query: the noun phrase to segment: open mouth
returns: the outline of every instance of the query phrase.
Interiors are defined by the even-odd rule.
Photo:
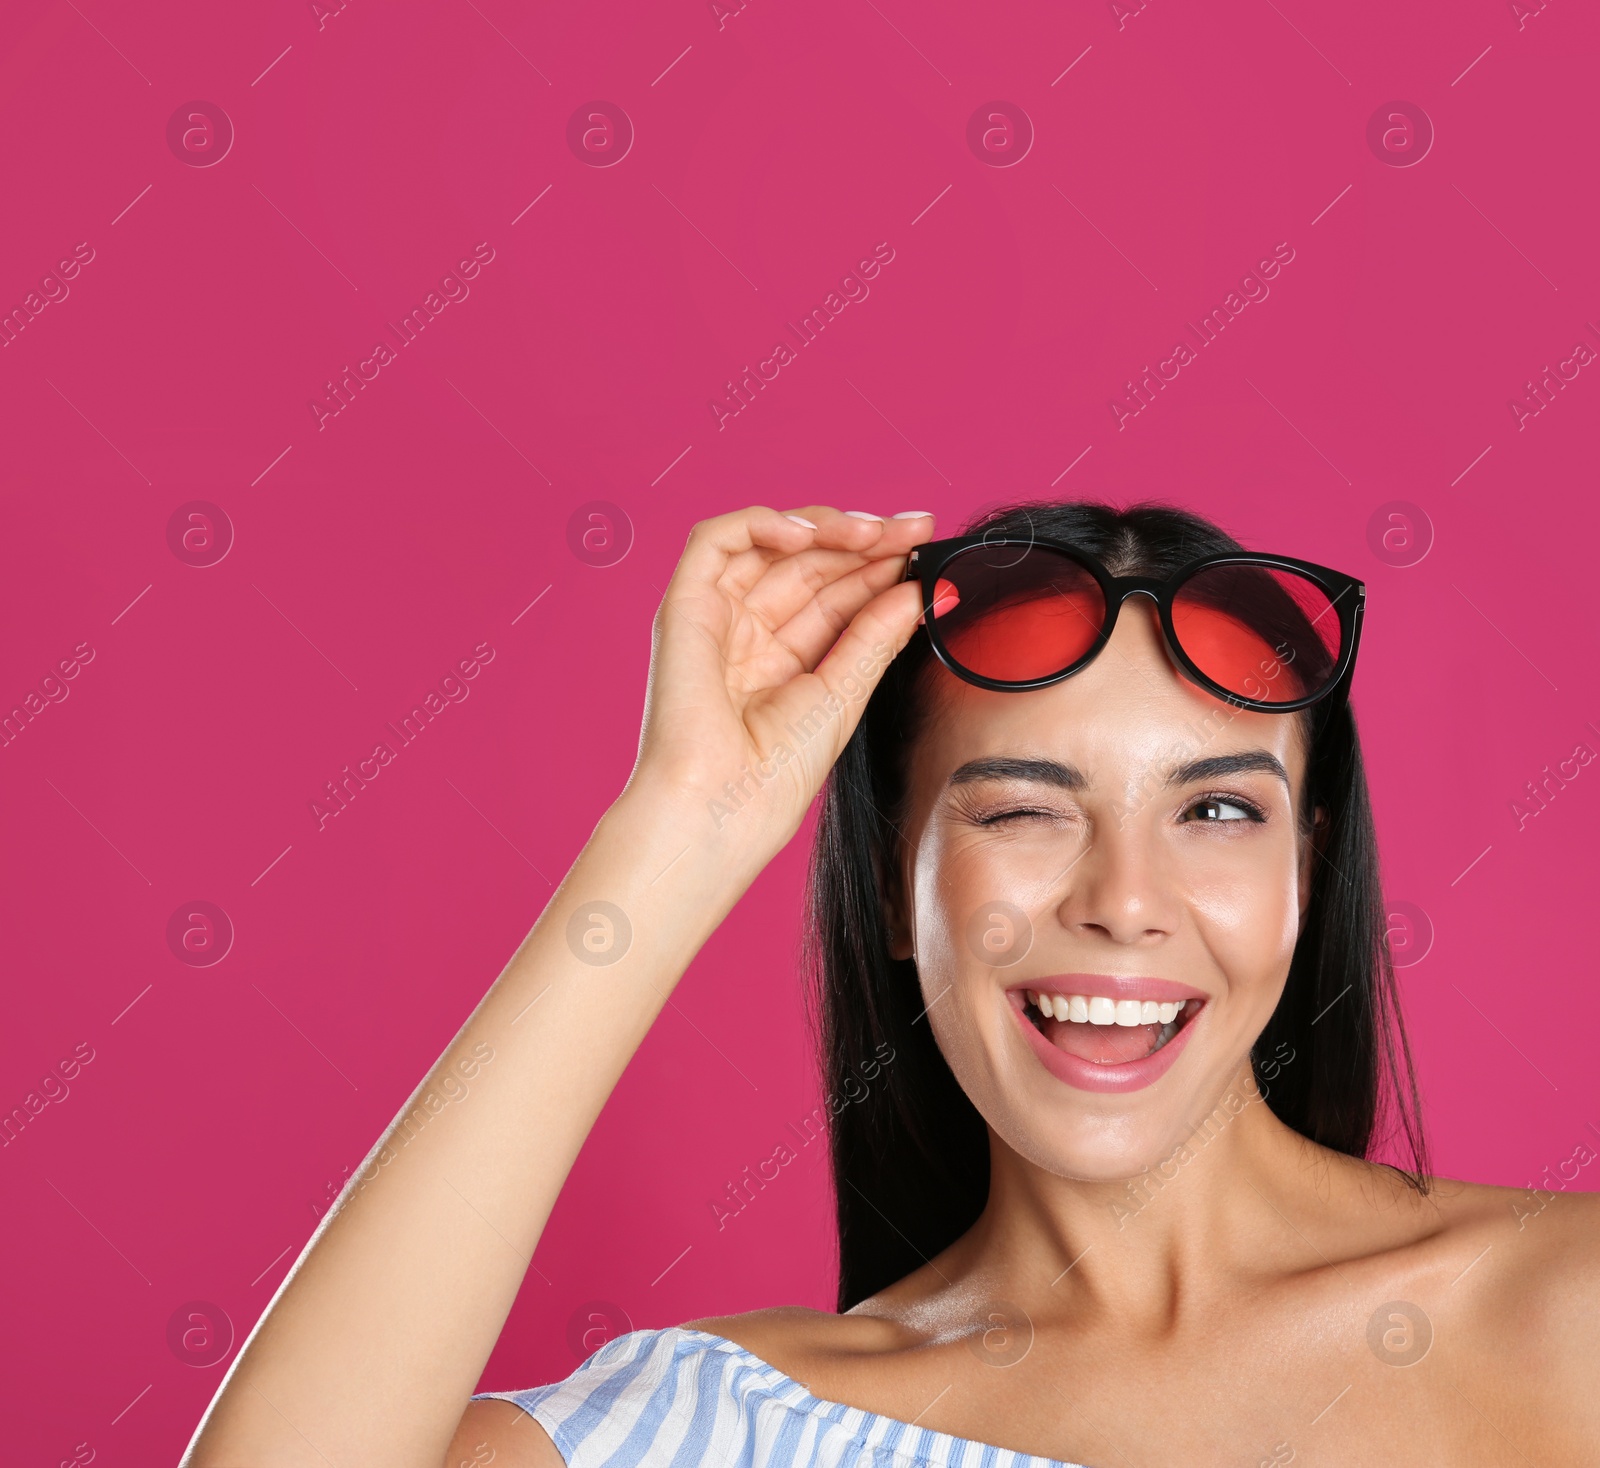
[[[1092,1065],[1115,1066],[1147,1059],[1167,1046],[1204,1007],[1205,1000],[1196,998],[1171,1001],[1130,998],[1114,999],[1106,996],[1023,989],[1023,1015],[1054,1049]]]

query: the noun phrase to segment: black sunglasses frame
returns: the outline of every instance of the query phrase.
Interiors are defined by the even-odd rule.
[[[923,543],[909,553],[904,579],[921,582],[924,625],[933,653],[950,672],[972,684],[992,691],[1023,692],[1050,686],[1082,670],[1103,650],[1113,631],[1123,603],[1131,594],[1144,593],[1154,600],[1169,654],[1189,679],[1232,706],[1265,712],[1292,713],[1336,694],[1347,696],[1358,648],[1366,589],[1360,580],[1316,563],[1284,556],[1246,552],[1213,554],[1191,561],[1166,580],[1144,577],[1114,577],[1094,555],[1067,542],[1028,535],[1000,536],[983,533]],[[975,548],[1045,549],[1069,558],[1091,573],[1101,589],[1106,609],[1105,620],[1090,649],[1074,663],[1057,672],[1028,680],[1007,682],[986,677],[962,666],[947,648],[932,610],[938,579],[952,561]],[[1340,620],[1340,655],[1326,685],[1310,695],[1289,702],[1268,702],[1235,693],[1204,674],[1184,651],[1172,621],[1173,598],[1187,580],[1201,571],[1220,566],[1250,566],[1294,572],[1312,581],[1327,595]]]

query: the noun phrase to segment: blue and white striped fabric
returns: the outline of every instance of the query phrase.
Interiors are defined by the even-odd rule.
[[[962,1439],[812,1396],[806,1388],[730,1340],[695,1329],[638,1330],[609,1342],[562,1382],[521,1391],[478,1394],[515,1403],[543,1425],[568,1468],[682,1468],[708,1463],[727,1468],[906,1468],[916,1464],[941,1468],[1081,1468],[1073,1465]]]

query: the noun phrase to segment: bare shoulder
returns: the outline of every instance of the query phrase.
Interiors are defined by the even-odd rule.
[[[909,1344],[907,1328],[880,1315],[857,1312],[842,1315],[800,1307],[778,1307],[698,1320],[684,1326],[728,1339],[781,1372],[805,1383],[820,1365],[846,1358],[875,1356],[905,1348]]]
[[[563,1468],[563,1460],[545,1430],[533,1417],[511,1402],[494,1398],[468,1402],[446,1455],[443,1468],[479,1468],[492,1462],[499,1468]]]
[[[1484,1262],[1497,1254],[1509,1306],[1514,1297],[1516,1309],[1558,1345],[1600,1347],[1600,1193],[1495,1187],[1478,1190],[1487,1195],[1475,1202],[1485,1219],[1478,1227],[1484,1247],[1494,1249]]]
[[[1469,1252],[1472,1270],[1485,1265],[1485,1278],[1497,1278],[1521,1293],[1554,1285],[1556,1293],[1593,1310],[1600,1298],[1600,1194],[1533,1187],[1517,1188],[1434,1178],[1428,1200],[1439,1223],[1436,1241],[1454,1256]]]
[[[1436,1179],[1432,1195],[1441,1229],[1427,1243],[1437,1262],[1434,1293],[1443,1313],[1465,1331],[1485,1379],[1515,1385],[1525,1402],[1553,1431],[1579,1433],[1578,1442],[1600,1439],[1600,1402],[1593,1391],[1594,1363],[1600,1356],[1600,1194],[1540,1188],[1512,1188]]]

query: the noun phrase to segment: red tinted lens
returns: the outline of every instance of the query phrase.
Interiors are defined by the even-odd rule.
[[[1099,584],[1084,566],[1052,550],[1025,545],[982,545],[962,553],[947,563],[940,575],[957,586],[960,604],[937,619],[938,630],[949,655],[968,671],[999,682],[1025,682],[1057,674],[1079,661],[1092,649],[1105,621],[1105,602]]]
[[[1234,694],[1267,703],[1288,703],[1323,691],[1331,681],[1341,655],[1341,625],[1337,609],[1319,585],[1295,572],[1259,566],[1215,566],[1188,579],[1173,598],[1172,618],[1179,645],[1196,666],[1215,682]]]

